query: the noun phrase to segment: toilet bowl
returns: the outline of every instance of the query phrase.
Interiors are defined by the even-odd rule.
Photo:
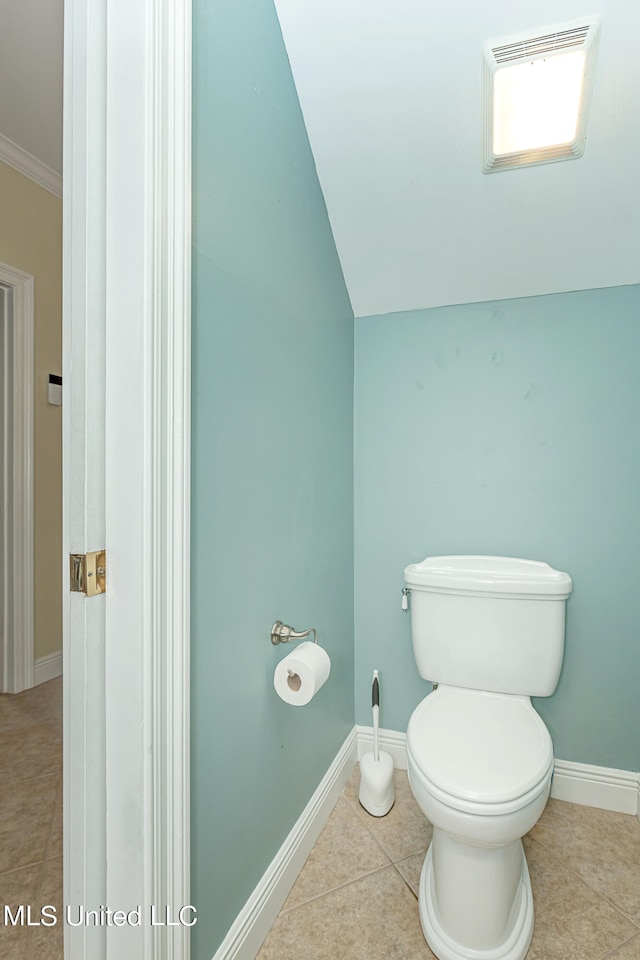
[[[426,940],[439,960],[523,960],[533,933],[533,904],[528,869],[521,839],[539,819],[548,798],[553,770],[553,753],[550,735],[528,698],[441,685],[418,705],[410,720],[407,732],[407,766],[410,786],[420,807],[433,826],[433,837],[421,875],[419,898],[420,919]]]

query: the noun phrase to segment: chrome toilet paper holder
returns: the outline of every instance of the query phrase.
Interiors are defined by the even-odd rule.
[[[295,640],[304,639],[313,633],[313,642],[317,644],[317,632],[315,628],[310,628],[304,631],[297,632],[290,626],[283,623],[282,621],[278,620],[273,625],[271,629],[271,640],[272,644],[285,643]]]

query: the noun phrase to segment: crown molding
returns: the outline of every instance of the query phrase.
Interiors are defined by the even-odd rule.
[[[62,177],[48,166],[26,151],[4,135],[0,133],[0,160],[48,191],[58,198],[62,198]]]

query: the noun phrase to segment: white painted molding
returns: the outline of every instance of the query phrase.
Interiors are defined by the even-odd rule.
[[[146,398],[149,462],[153,467],[148,483],[149,536],[144,548],[152,587],[148,595],[147,623],[155,625],[151,647],[146,654],[146,669],[152,677],[149,725],[152,732],[152,782],[150,815],[154,818],[152,845],[155,868],[152,893],[153,904],[190,904],[190,496],[191,296],[191,101],[192,79],[191,50],[191,0],[152,0],[147,7],[152,39],[153,84],[149,91],[150,112],[147,151],[150,158],[150,216],[147,223],[152,311],[149,318],[153,352],[149,359],[153,365]],[[180,925],[166,930],[154,928],[153,960],[187,960],[190,953],[190,928]]]
[[[105,548],[105,363],[104,352],[105,330],[105,96],[106,0],[64,0],[64,91],[63,132],[64,167],[63,214],[63,481],[63,556]],[[87,599],[65,588],[63,606],[63,821],[63,899],[65,904],[83,904],[89,909],[108,903],[106,887],[106,732],[105,621],[106,595]],[[64,924],[64,960],[106,960],[105,929]]]
[[[4,398],[11,427],[12,441],[5,430],[3,459],[10,467],[5,479],[4,542],[12,545],[12,549],[5,548],[5,563],[10,574],[3,577],[4,636],[1,691],[16,693],[33,686],[34,680],[34,479],[33,475],[34,413],[34,277],[0,262],[0,282],[12,291],[11,319],[5,318],[5,363],[10,367],[13,389]]]
[[[63,675],[63,661],[62,650],[39,658],[35,662],[35,686],[47,682]]]
[[[556,759],[550,797],[579,804],[622,813],[640,815],[640,773]],[[406,769],[406,733],[384,729],[379,729],[379,745],[392,755],[396,769]],[[356,729],[358,736],[358,760],[373,747],[373,727],[357,725]]]
[[[107,818],[106,822],[107,902],[190,905],[190,703],[189,699],[190,421],[191,155],[191,5],[189,0],[109,0],[103,7],[106,14],[106,407],[105,462],[108,565],[112,566],[113,593],[106,592],[107,632],[105,649]],[[164,928],[106,930],[107,957],[134,956],[140,960],[187,960],[190,928],[179,924]],[[127,707],[118,701],[129,691]],[[131,493],[124,494],[123,473]]]
[[[551,792],[551,797],[557,799],[617,812],[631,814],[639,814],[640,775],[635,772],[603,767],[556,759]]]
[[[0,133],[0,160],[48,191],[58,198],[62,198],[62,177],[52,169],[5,136]]]
[[[113,902],[162,906],[189,904],[189,526],[191,23],[191,0],[65,0],[64,221],[64,319],[63,374],[65,386],[64,531],[66,553],[107,547],[108,591],[90,601],[70,593],[64,612],[65,769],[64,902],[94,906]],[[65,927],[65,960],[135,957],[139,960],[188,960],[188,927]]]
[[[324,777],[226,936],[212,960],[253,960],[276,918],[307,857],[315,844],[356,764],[358,735],[355,727],[348,736]]]

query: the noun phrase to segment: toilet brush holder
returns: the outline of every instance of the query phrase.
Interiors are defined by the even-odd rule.
[[[385,816],[393,806],[395,799],[393,776],[393,758],[386,751],[379,751],[379,756],[376,762],[373,752],[369,752],[363,756],[360,762],[360,777],[359,802],[368,813],[377,817]]]
[[[374,670],[372,693],[372,703],[374,735],[374,750],[365,754],[360,761],[360,775],[359,802],[367,812],[374,816],[379,817],[385,816],[393,806],[395,799],[395,794],[393,776],[394,765],[391,755],[385,751],[379,750],[378,739],[379,697],[379,688],[378,671]]]

